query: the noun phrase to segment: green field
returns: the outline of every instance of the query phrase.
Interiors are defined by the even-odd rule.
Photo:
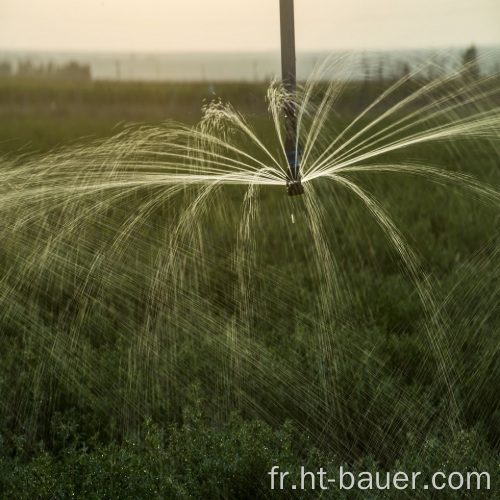
[[[0,146],[4,179],[0,193],[0,271],[0,495],[4,498],[283,498],[306,493],[271,491],[269,471],[276,465],[291,471],[346,468],[351,471],[421,471],[427,482],[434,471],[487,471],[491,476],[491,490],[408,490],[323,492],[324,498],[498,498],[500,473],[499,240],[500,131],[498,113],[469,137],[476,120],[452,136],[412,144],[359,161],[358,166],[411,164],[475,178],[447,178],[402,168],[390,172],[354,171],[344,178],[371,196],[367,202],[343,184],[322,176],[305,183],[306,197],[286,198],[285,185],[176,185],[162,182],[173,172],[160,168],[170,150],[162,143],[178,130],[165,119],[194,125],[202,118],[201,106],[213,97],[205,84],[69,83],[7,79],[0,81]],[[384,126],[414,113],[407,130],[396,126],[391,140],[465,120],[483,111],[499,109],[498,90],[479,100],[479,85],[455,92],[447,83],[374,125],[368,137],[384,137]],[[265,97],[267,85],[219,84],[214,92],[246,116],[271,152],[280,153]],[[344,88],[320,132],[321,145],[327,147],[361,111],[394,82],[351,82]],[[359,120],[359,130],[428,82],[409,81]],[[220,138],[239,145],[234,157],[268,160],[246,135],[234,131],[229,124],[220,126]],[[370,202],[377,203],[395,225],[388,230],[370,211]],[[416,113],[430,105],[445,111],[418,122]],[[394,245],[404,239],[415,254],[414,260]],[[328,88],[322,83],[315,94],[316,112]],[[494,78],[481,90],[499,88]],[[192,163],[206,161],[202,152]]]

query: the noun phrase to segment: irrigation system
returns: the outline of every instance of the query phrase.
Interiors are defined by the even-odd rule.
[[[289,196],[299,195],[304,193],[304,189],[301,182],[300,167],[300,158],[301,150],[298,138],[296,108],[295,100],[296,86],[296,65],[295,42],[294,13],[294,0],[280,0],[281,51],[282,73],[282,79],[286,94],[286,98],[284,102],[285,142],[285,151],[288,163],[287,180],[287,192]]]

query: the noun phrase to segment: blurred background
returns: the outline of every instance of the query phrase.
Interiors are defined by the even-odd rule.
[[[209,2],[190,0],[184,2],[148,0],[142,2],[109,0],[67,3],[62,0],[4,0],[0,9],[1,76],[60,77],[85,80],[196,81],[267,81],[279,75],[279,1],[261,0],[247,2],[224,0]],[[487,73],[500,72],[500,61],[490,53],[500,42],[498,27],[500,4],[494,0],[420,1],[417,6],[396,0],[316,1],[295,0],[299,79],[306,79],[316,65],[328,56],[356,52],[359,60],[352,70],[355,78],[392,78],[431,58],[445,71],[459,65],[461,52],[473,44],[485,57],[481,70]],[[327,77],[343,77],[333,68]]]
[[[229,101],[242,112],[266,115],[265,93],[270,81],[280,76],[279,33],[279,1],[257,0],[250,2],[188,0],[181,2],[114,0],[68,2],[61,0],[3,0],[0,6],[0,153],[42,151],[85,137],[103,137],[115,134],[123,122],[138,121],[157,125],[167,118],[194,124],[201,116],[203,103],[217,97]],[[496,0],[423,0],[416,5],[395,0],[357,1],[295,0],[295,14],[298,79],[304,81],[324,60],[350,57],[350,64],[330,64],[321,77],[359,82],[352,92],[365,95],[349,105],[349,112],[357,113],[379,89],[404,75],[416,73],[415,78],[434,79],[475,60],[477,76],[490,76],[500,73],[499,31],[500,5]],[[370,93],[367,82],[376,86]]]

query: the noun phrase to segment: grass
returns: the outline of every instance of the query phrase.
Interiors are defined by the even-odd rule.
[[[212,89],[208,84],[194,83],[153,83],[131,82],[79,82],[52,80],[34,80],[11,77],[0,79],[0,153],[12,153],[20,148],[26,152],[46,152],[57,146],[65,145],[72,141],[81,141],[81,137],[90,136],[96,138],[112,136],[122,123],[135,122],[157,125],[166,120],[175,120],[193,124],[199,121],[203,102],[214,98],[213,90],[218,97],[235,103],[242,112],[265,113],[266,107],[262,99],[268,85],[219,83]]]
[[[115,240],[131,213],[136,213],[152,193],[145,188],[108,206],[55,247],[59,258],[46,267],[37,249],[72,213],[53,209],[42,224],[26,226],[26,232],[4,232],[0,262],[3,275],[0,370],[0,493],[6,498],[94,497],[249,498],[272,496],[267,473],[274,463],[297,471],[300,465],[333,468],[345,463],[354,470],[421,470],[428,475],[436,470],[487,470],[498,488],[500,441],[498,330],[498,211],[459,190],[407,175],[358,175],[356,181],[380,199],[407,239],[419,250],[446,328],[427,333],[433,325],[399,259],[362,204],[322,179],[313,185],[324,210],[322,233],[333,249],[344,275],[336,309],[325,314],[321,300],[329,290],[301,202],[286,199],[283,188],[261,188],[259,209],[248,240],[238,239],[238,227],[245,210],[243,187],[226,188],[183,235],[175,295],[171,295],[168,280],[151,294],[155,282],[151,270],[163,269],[157,257],[171,243],[171,229],[193,199],[188,191],[150,213],[117,250]],[[13,157],[21,146],[28,156],[78,139],[83,135],[107,138],[116,122],[133,118],[157,126],[165,104],[168,118],[197,119],[206,86],[95,83],[82,86],[1,82],[3,151]],[[452,149],[442,144],[404,150],[412,159],[470,173],[492,186],[499,185],[498,152],[494,144],[462,141]],[[221,90],[238,109],[253,113],[259,131],[272,130],[256,97],[264,93],[264,87],[224,85]],[[337,131],[366,94],[379,92],[378,84],[357,93],[355,84],[348,89],[343,118],[332,117],[330,126]],[[431,343],[438,337],[450,354],[452,387],[446,387],[438,352]],[[479,498],[479,492],[445,491],[443,498]],[[234,265],[234,250],[238,248],[256,261]],[[401,498],[402,492],[381,493],[380,498]],[[102,258],[90,274],[88,270],[96,254]],[[365,498],[362,492],[351,492],[347,498]],[[485,498],[496,498],[498,491],[483,492]],[[419,498],[432,498],[432,492],[418,492]],[[197,241],[207,243],[200,254]],[[241,291],[240,282],[252,284]],[[394,153],[387,161],[400,160]],[[49,104],[60,98],[54,110]]]

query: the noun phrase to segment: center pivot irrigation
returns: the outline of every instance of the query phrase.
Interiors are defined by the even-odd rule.
[[[285,100],[283,112],[285,125],[285,151],[288,163],[287,178],[287,192],[290,197],[304,193],[304,188],[301,183],[300,166],[299,162],[300,158],[301,150],[298,138],[296,108],[295,100],[296,86],[296,67],[295,44],[294,15],[294,0],[280,0],[281,49],[282,75],[282,80],[287,96]]]

